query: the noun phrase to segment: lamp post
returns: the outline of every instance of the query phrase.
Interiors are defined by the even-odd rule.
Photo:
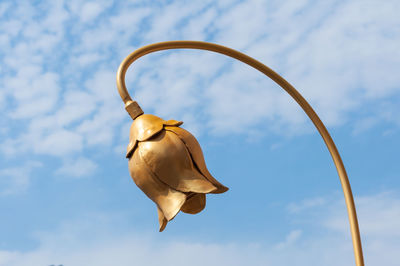
[[[137,102],[133,101],[128,92],[125,83],[125,75],[128,68],[135,60],[147,54],[162,50],[177,49],[195,49],[206,50],[226,55],[236,59],[251,66],[269,77],[284,89],[301,107],[311,120],[321,135],[331,155],[337,170],[344,194],[350,226],[356,265],[364,266],[364,261],[356,210],[349,180],[341,158],[335,144],[325,126],[310,105],[294,87],[277,73],[260,62],[238,51],[217,44],[197,41],[167,41],[148,45],[138,49],[126,57],[122,62],[117,73],[117,84],[118,90],[127,111],[134,121],[131,130],[127,156],[129,160],[129,166],[132,177],[137,185],[157,204],[161,231],[165,228],[167,222],[175,217],[180,210],[190,213],[197,213],[204,208],[206,193],[221,193],[228,190],[208,173],[200,147],[194,137],[188,132],[178,127],[182,122],[171,120],[165,121],[155,116],[144,114]],[[170,177],[172,171],[179,172],[178,177]],[[165,164],[172,165],[173,171]],[[171,148],[174,154],[171,158],[171,150],[167,150]],[[181,160],[180,162],[170,161],[175,159]],[[196,170],[201,175],[193,174]],[[181,154],[185,152],[186,147],[186,156]],[[169,160],[166,164],[165,160]]]

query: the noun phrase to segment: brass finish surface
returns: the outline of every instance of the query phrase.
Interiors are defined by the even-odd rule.
[[[355,205],[351,188],[344,165],[337,149],[330,135],[325,126],[310,105],[293,86],[278,74],[268,67],[260,62],[240,52],[227,47],[211,43],[196,41],[169,41],[151,44],[138,49],[125,58],[118,69],[117,78],[117,85],[119,93],[124,103],[127,104],[132,100],[127,91],[125,83],[125,75],[128,68],[134,61],[143,56],[150,53],[163,50],[176,49],[195,49],[206,50],[226,55],[243,62],[249,65],[263,73],[282,87],[302,108],[311,120],[321,135],[330,153],[336,167],[344,194],[350,224],[350,228],[353,244],[356,266],[363,266],[364,262],[360,235]],[[183,204],[177,199],[176,205],[182,206]],[[138,153],[134,153],[133,156],[138,156]],[[137,171],[144,171],[143,168]],[[173,216],[172,212],[169,217]]]
[[[133,121],[130,132],[130,140],[127,150],[127,158],[129,158],[129,170],[133,180],[136,184],[149,198],[155,202],[157,206],[160,226],[160,231],[164,230],[168,221],[172,220],[180,211],[191,214],[195,214],[201,211],[205,208],[206,200],[205,194],[210,193],[223,193],[229,189],[220,183],[208,172],[200,146],[194,136],[184,129],[178,127],[183,123],[175,120],[170,120],[166,121],[156,116],[148,114],[142,114]]]
[[[139,116],[143,114],[143,112],[141,108],[136,101],[127,101],[125,105],[125,108],[128,113],[131,117],[132,119],[136,119]]]

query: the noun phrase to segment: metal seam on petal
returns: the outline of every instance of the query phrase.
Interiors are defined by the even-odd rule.
[[[140,141],[144,141],[148,140],[153,137],[157,134],[163,130],[163,124],[159,124],[157,125],[153,125],[155,126],[144,131],[139,133],[139,136],[137,136],[137,140]]]
[[[182,206],[186,201],[186,199],[187,195],[184,193],[174,189],[169,186],[160,180],[151,170],[148,166],[146,162],[141,158],[139,151],[138,150],[138,154],[134,153],[136,157],[139,157],[138,161],[140,161],[143,168],[151,177],[156,182],[160,182],[163,186],[164,184],[165,188],[175,192],[180,193],[185,196],[185,199],[180,203],[176,206],[175,210],[172,211],[173,215],[169,215],[164,212],[164,208],[154,199],[148,195],[148,196],[160,209],[163,213],[165,217],[168,221],[172,220],[179,212]],[[141,188],[141,189],[147,196],[147,193]],[[133,161],[134,158],[129,159]]]
[[[165,127],[165,130],[169,131],[173,133],[179,137],[185,145],[192,159],[193,163],[202,175],[215,186],[217,187],[217,190],[209,193],[211,193],[216,194],[225,192],[230,189],[228,188],[222,184],[211,175],[208,170],[206,166],[203,154],[200,145],[192,134],[184,129],[179,127]],[[175,130],[180,131],[182,131],[182,133],[186,134],[192,138],[192,142],[194,142],[194,146],[195,145],[199,147],[191,147],[190,142],[184,138],[186,137],[182,135],[175,131]],[[197,148],[198,150],[198,159],[195,158],[193,153],[191,152],[197,152],[191,149],[195,149]],[[199,167],[198,163],[202,163],[204,167]],[[202,160],[203,162],[199,161]]]
[[[185,200],[173,211],[173,215],[169,215],[165,214],[163,208],[158,204],[160,203],[155,202],[156,204],[160,209],[163,213],[163,214],[167,221],[170,221],[175,218],[176,215],[180,212],[181,208],[184,204],[186,201],[186,197]],[[160,181],[156,175],[155,177],[155,174],[147,167],[146,171],[150,173],[149,174],[153,176],[153,178],[157,178],[159,181],[163,183],[161,180]],[[186,194],[179,191],[175,190],[176,191],[186,195]],[[169,189],[173,190],[175,189],[171,188],[168,186]],[[146,164],[145,161],[144,163]]]
[[[192,172],[199,175],[199,177],[193,176],[191,176],[195,178],[191,179],[182,179],[183,182],[181,183],[177,186],[176,187],[172,184],[167,183],[164,179],[163,176],[159,176],[156,172],[152,170],[150,163],[146,160],[146,156],[142,154],[142,150],[140,148],[139,151],[140,155],[143,161],[146,165],[151,171],[154,176],[157,177],[160,182],[162,182],[168,186],[172,187],[175,190],[183,192],[209,193],[211,193],[217,190],[218,188],[211,182],[200,172],[196,169],[190,154],[185,144],[181,140],[178,136],[179,142],[180,140],[182,144],[187,156],[190,157],[189,162],[192,166],[192,170],[196,171],[197,172]],[[198,190],[199,189],[194,190],[193,183],[191,185],[190,182],[195,182],[197,181],[203,183],[203,186],[206,185],[213,188]],[[165,131],[165,137],[169,137]],[[177,135],[171,132],[175,137]],[[176,176],[177,179],[180,176]],[[145,142],[140,142],[143,143]]]
[[[205,207],[206,203],[206,194],[211,193],[220,193],[224,192],[228,189],[217,181],[208,171],[201,148],[195,137],[189,132],[184,129],[179,127],[183,122],[175,120],[164,120],[159,117],[148,114],[143,114],[136,119],[132,124],[130,132],[130,141],[128,145],[126,155],[129,160],[129,168],[131,176],[136,184],[157,206],[159,227],[160,232],[164,230],[166,226],[180,211],[191,214],[195,214],[202,211]]]
[[[130,158],[133,154],[138,145],[138,141],[135,139],[134,141],[130,141],[127,148],[126,158]],[[134,144],[131,143],[135,142],[134,143]]]
[[[131,136],[139,141],[144,141],[149,139],[158,133],[163,129],[164,124],[164,120],[156,116],[149,114],[144,114],[139,117],[132,123],[131,130]]]

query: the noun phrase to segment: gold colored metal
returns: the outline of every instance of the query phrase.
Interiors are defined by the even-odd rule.
[[[198,213],[204,209],[206,202],[205,193],[223,193],[229,189],[224,186],[211,176],[207,169],[203,155],[200,146],[194,136],[184,129],[178,127],[183,123],[175,120],[170,120],[166,121],[156,116],[148,114],[142,114],[133,121],[130,132],[130,141],[127,150],[127,158],[129,158],[129,168],[131,176],[138,187],[152,200],[157,204],[160,227],[160,231],[163,231],[166,226],[167,222],[171,220],[181,211],[192,214]]]
[[[350,228],[353,244],[356,266],[364,266],[364,262],[360,235],[355,205],[351,188],[344,165],[337,149],[330,135],[325,126],[310,105],[293,86],[278,74],[271,69],[260,62],[240,52],[227,47],[211,43],[196,41],[169,41],[151,44],[138,49],[125,58],[118,69],[117,78],[117,86],[121,97],[125,104],[132,100],[127,91],[125,83],[125,75],[128,68],[135,60],[147,54],[158,51],[172,49],[195,49],[206,50],[226,55],[236,59],[245,63],[265,74],[282,87],[285,91],[291,95],[309,117],[321,135],[331,155],[337,170],[344,194],[346,204],[350,223]],[[138,157],[138,152],[133,154]],[[164,139],[166,134],[162,135]],[[141,169],[137,171],[145,171]]]
[[[126,110],[129,114],[133,120],[139,116],[143,114],[143,112],[141,108],[136,101],[127,101],[125,105],[125,108]]]

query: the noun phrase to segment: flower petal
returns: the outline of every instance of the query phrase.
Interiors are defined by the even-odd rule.
[[[159,117],[149,114],[143,114],[135,119],[131,126],[130,133],[131,140],[135,139],[138,141],[144,141],[150,138],[161,131],[163,127],[165,121]]]
[[[153,138],[147,141],[138,143],[138,152],[140,153],[140,157],[145,161],[148,167],[157,178],[174,189],[184,192],[208,193],[218,189],[210,182],[197,170],[192,161],[192,159],[185,145],[177,135],[169,131],[163,131]]]
[[[168,222],[168,221],[165,217],[163,213],[157,205],[158,216],[159,222],[160,227],[159,225],[159,232],[162,232],[165,228]]]
[[[182,204],[181,211],[182,211],[189,214],[195,214],[200,212],[205,208],[206,204],[206,195],[202,193],[191,193],[191,194],[187,196],[187,200],[185,202],[183,206]]]
[[[172,120],[166,120],[168,121],[164,121],[164,125],[169,126],[179,126],[183,124],[183,123],[182,121]]]
[[[137,146],[137,141],[136,139],[132,139],[129,143],[127,149],[126,158],[130,158],[135,150]]]
[[[173,120],[169,120],[165,121],[159,117],[149,114],[143,114],[135,119],[131,125],[130,134],[130,141],[127,148],[126,158],[129,158],[133,153],[137,146],[137,141],[144,141],[152,137],[158,133],[162,130],[164,125],[169,126],[179,126],[184,123],[181,121]]]
[[[137,149],[133,154],[129,161],[129,168],[132,178],[136,184],[150,199],[154,201],[163,213],[165,217],[168,221],[174,218],[179,211],[181,207],[184,203],[186,199],[186,195],[183,193],[173,189],[161,181],[151,173],[153,172],[148,168],[146,164],[140,156]]]
[[[225,192],[229,189],[216,180],[209,172],[206,166],[205,160],[201,149],[200,145],[196,139],[191,133],[184,129],[179,127],[171,127],[167,126],[169,127],[165,127],[165,130],[175,133],[185,144],[192,157],[195,164],[201,173],[212,183],[217,187],[217,190],[210,193],[221,193]]]

